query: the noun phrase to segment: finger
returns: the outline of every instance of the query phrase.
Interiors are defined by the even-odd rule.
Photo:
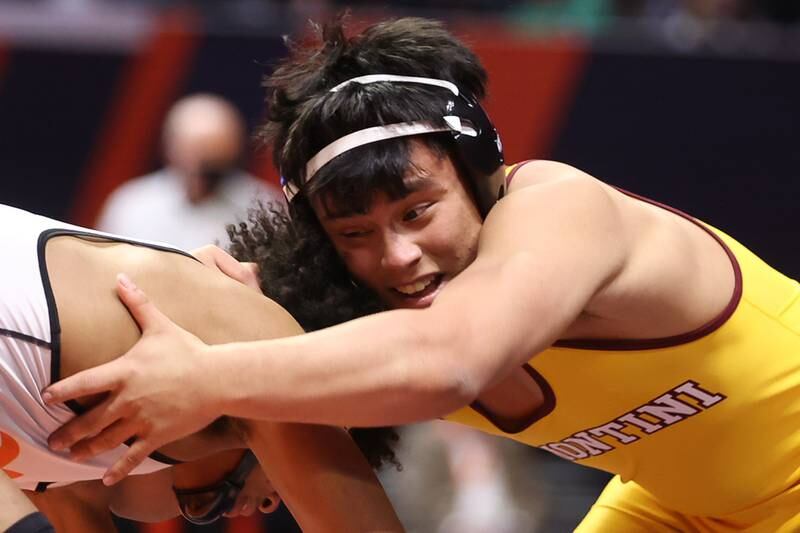
[[[240,494],[237,498],[236,502],[229,512],[224,514],[226,517],[249,516],[255,511],[256,507],[253,501],[250,497]]]
[[[76,443],[71,449],[71,457],[77,461],[83,461],[118,447],[136,435],[136,429],[133,423],[125,420],[118,420],[111,425],[99,434],[95,436]]]
[[[191,251],[191,255],[200,261],[205,266],[216,268],[216,251],[218,247],[214,245],[205,245],[201,247]]]
[[[213,255],[214,261],[219,269],[230,277],[235,277],[231,274],[235,274],[241,272],[240,263],[228,253],[216,246]]]
[[[102,481],[104,485],[109,486],[113,485],[123,479],[146,459],[158,446],[153,446],[144,439],[138,439],[128,449],[106,472],[103,477]]]
[[[122,378],[123,374],[122,364],[113,361],[96,367],[82,371],[48,386],[42,393],[42,400],[49,405],[60,403],[86,396],[112,391],[117,389]]]
[[[159,326],[172,323],[167,318],[149,299],[145,292],[140,289],[126,274],[120,273],[117,277],[117,292],[120,299],[127,308],[132,316],[138,324],[143,333],[152,330],[158,329]]]
[[[246,269],[248,273],[248,279],[250,280],[245,283],[249,286],[260,291],[261,290],[259,282],[259,273],[260,269],[258,264],[254,262],[246,262],[241,264],[242,268]]]
[[[243,516],[250,516],[254,513],[256,508],[253,504],[249,498],[248,498],[242,506],[240,510],[239,509],[239,514]]]
[[[48,444],[52,450],[56,451],[70,448],[78,442],[82,440],[96,435],[116,421],[110,399],[99,404],[88,411],[72,419],[52,433],[48,439]]]
[[[217,265],[222,272],[227,276],[247,286],[258,289],[258,285],[257,266],[253,263],[241,263],[230,255],[221,250],[217,258]]]

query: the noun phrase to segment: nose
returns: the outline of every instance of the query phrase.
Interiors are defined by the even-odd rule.
[[[420,247],[414,240],[412,235],[392,232],[384,236],[383,254],[381,260],[381,265],[383,269],[394,270],[403,269],[414,265],[419,261],[422,256],[422,251]]]

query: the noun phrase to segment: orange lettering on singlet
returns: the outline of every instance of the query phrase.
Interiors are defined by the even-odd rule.
[[[9,435],[1,431],[0,432],[0,468],[12,479],[22,476],[24,474],[3,468],[14,460],[19,455],[20,449],[19,444]]]

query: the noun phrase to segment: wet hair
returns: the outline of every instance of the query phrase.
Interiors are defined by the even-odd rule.
[[[264,82],[267,92],[267,120],[260,130],[260,137],[273,147],[274,162],[283,178],[299,188],[307,201],[321,195],[326,208],[345,214],[366,212],[376,193],[383,192],[392,200],[409,194],[403,180],[410,170],[410,142],[417,139],[440,155],[453,155],[452,137],[446,133],[434,133],[384,140],[361,146],[338,156],[321,168],[310,182],[304,185],[306,163],[322,148],[345,135],[368,127],[410,121],[426,121],[437,127],[445,126],[443,117],[450,92],[440,87],[410,83],[380,82],[363,85],[354,82],[334,92],[329,89],[351,78],[369,74],[388,74],[445,79],[479,100],[485,96],[486,73],[475,55],[437,21],[418,18],[403,18],[375,24],[359,34],[348,36],[345,24],[346,16],[342,15],[321,26],[314,26],[315,40],[301,44],[290,43],[290,55]]]
[[[323,147],[346,134],[368,127],[405,121],[427,121],[443,127],[443,112],[449,93],[441,88],[417,84],[382,82],[367,85],[351,84],[332,94],[329,89],[348,79],[367,74],[389,74],[436,78],[451,81],[478,100],[485,96],[486,73],[474,54],[436,21],[417,18],[403,18],[374,24],[357,35],[348,35],[345,16],[339,16],[324,25],[313,25],[313,38],[299,43],[288,42],[290,54],[263,83],[267,90],[266,121],[258,132],[261,140],[272,147],[274,163],[284,177],[302,190],[290,205],[290,213],[276,205],[262,206],[250,213],[248,221],[228,228],[232,255],[240,260],[259,263],[261,289],[288,310],[306,331],[327,327],[386,309],[375,293],[355,283],[314,214],[309,200],[319,195],[325,207],[340,214],[366,212],[378,191],[395,200],[410,193],[403,180],[412,169],[410,159],[411,141],[418,140],[441,157],[454,155],[451,136],[439,133],[385,140],[365,145],[340,155],[323,167],[305,187],[305,164]],[[350,429],[350,433],[375,469],[388,462],[398,465],[393,448],[399,438],[393,428]]]

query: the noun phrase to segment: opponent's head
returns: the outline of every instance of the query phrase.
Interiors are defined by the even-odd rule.
[[[486,74],[475,55],[436,22],[422,19],[402,19],[374,25],[356,37],[346,38],[340,22],[324,27],[322,47],[314,51],[299,50],[266,81],[270,90],[268,120],[264,133],[276,148],[274,154],[295,213],[310,206],[354,277],[377,292],[392,307],[428,306],[443,282],[464,269],[474,257],[481,218],[499,194],[488,178],[502,166],[502,154],[496,132],[477,102],[485,93]]]
[[[223,516],[249,515],[256,509],[266,513],[274,511],[280,499],[264,473],[259,467],[257,459],[252,452],[244,450],[228,450],[188,463],[173,466],[173,490],[176,497],[181,515],[191,523],[201,525],[210,524]]]
[[[256,509],[266,513],[274,510],[280,500],[261,469],[254,454],[244,448],[243,427],[238,420],[222,416],[200,431],[161,447],[150,457],[163,462],[173,464],[171,469],[173,489],[181,515],[194,524],[207,524],[215,521],[224,515],[237,516],[248,503],[248,514]]]

